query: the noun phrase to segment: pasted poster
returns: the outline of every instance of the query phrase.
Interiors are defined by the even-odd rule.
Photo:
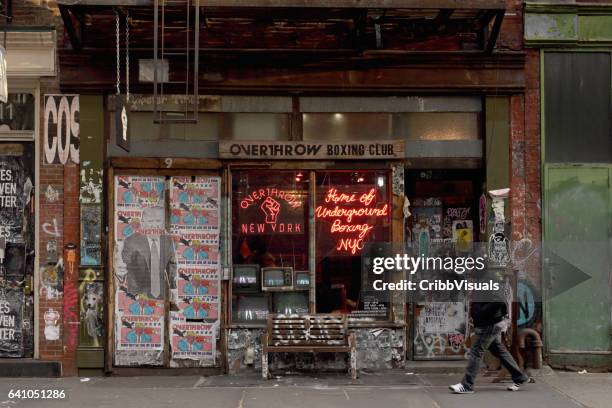
[[[171,314],[169,333],[173,359],[187,359],[200,361],[200,365],[205,364],[210,365],[215,363],[215,336],[214,325],[218,323],[220,299],[220,256],[219,249],[220,215],[219,209],[220,195],[220,177],[175,177],[171,179],[170,230],[175,245],[177,265],[175,302],[179,310]]]
[[[155,317],[141,316],[121,316],[118,330],[119,338],[117,349],[122,350],[163,350],[163,331],[164,321],[163,317],[160,319]]]
[[[79,164],[80,136],[80,108],[79,95],[65,95],[44,95],[44,116],[42,125],[43,129],[43,141],[45,164],[49,164],[60,163],[65,165],[69,160],[75,164]]]
[[[416,359],[463,358],[466,351],[465,344],[467,336],[467,317],[466,304],[462,302],[429,302],[425,304],[418,304],[415,308],[415,322],[414,353]]]
[[[23,357],[24,350],[23,345],[22,320],[23,316],[24,296],[23,288],[0,288],[0,357]]]
[[[8,242],[23,243],[24,210],[28,202],[33,185],[31,180],[26,177],[23,161],[21,157],[13,156],[2,156],[0,160],[0,238],[4,238]]]
[[[117,176],[115,180],[115,270],[116,286],[115,297],[116,345],[115,364],[120,365],[146,364],[159,365],[164,363],[160,352],[164,346],[164,304],[166,283],[172,283],[176,273],[176,262],[174,246],[171,236],[166,233],[165,196],[166,183],[164,177]],[[138,351],[142,354],[121,354],[122,351]],[[147,351],[156,351],[151,354],[143,353]]]
[[[215,355],[216,331],[216,323],[186,323],[179,320],[171,319],[172,323],[171,345],[172,355],[172,359],[181,359],[202,360],[214,364]]]

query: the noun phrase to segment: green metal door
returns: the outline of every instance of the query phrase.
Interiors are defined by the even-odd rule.
[[[610,192],[611,167],[607,165],[548,165],[545,169],[544,224],[544,245],[551,251],[545,251],[543,267],[545,341],[548,354],[607,354],[612,351],[611,332],[611,270],[610,221],[611,217]]]

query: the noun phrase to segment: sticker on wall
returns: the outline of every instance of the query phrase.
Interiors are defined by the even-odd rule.
[[[86,266],[92,266],[101,265],[101,254],[102,214],[102,207],[99,205],[83,205],[80,207],[81,217],[81,236],[80,259],[80,264]]]
[[[103,184],[103,169],[100,168],[96,169],[91,166],[91,161],[86,161],[82,163],[80,174],[80,193],[79,200],[81,204],[101,204],[102,200]]]
[[[59,324],[60,318],[60,313],[56,310],[52,308],[48,308],[43,317],[45,323],[44,334],[46,341],[56,341],[60,339],[60,328]]]
[[[509,244],[508,240],[502,232],[498,232],[491,235],[489,239],[489,245],[488,249],[489,255],[489,261],[491,265],[503,267],[507,266],[510,260]]]
[[[45,95],[44,100],[43,137],[44,154],[45,164],[66,164],[70,162],[79,164],[80,135],[79,102],[79,95]]]
[[[472,220],[455,220],[452,224],[453,240],[456,250],[460,252],[468,252],[472,251],[473,245],[473,225]]]
[[[81,325],[80,342],[81,346],[86,345],[95,347],[99,347],[103,345],[103,290],[103,286],[102,282],[97,282],[85,281],[81,283],[79,290],[80,298],[80,321]]]

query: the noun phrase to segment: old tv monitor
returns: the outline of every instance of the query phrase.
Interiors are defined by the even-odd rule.
[[[309,300],[308,293],[304,292],[279,292],[273,294],[273,309],[275,314],[294,315],[301,315],[309,313]]]
[[[293,290],[293,268],[289,267],[267,267],[261,269],[262,283],[262,290],[267,291],[272,291]]]
[[[309,271],[295,271],[294,284],[295,289],[298,290],[306,290],[310,289],[310,284],[311,280],[310,273]]]
[[[234,301],[232,313],[233,313],[233,321],[245,324],[262,323],[266,322],[269,311],[269,302],[267,296],[263,294],[256,295],[254,294],[246,294],[242,295],[236,295]]]
[[[233,266],[233,291],[239,293],[246,293],[259,292],[260,284],[259,285],[260,273],[260,266],[256,264],[241,264]]]

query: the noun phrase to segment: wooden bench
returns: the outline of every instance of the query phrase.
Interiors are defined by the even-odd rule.
[[[348,332],[347,318],[345,314],[279,315],[268,315],[267,330],[262,337],[262,375],[264,379],[269,378],[268,359],[268,353],[277,352],[291,353],[342,352],[349,353],[349,372],[352,379],[357,379],[356,360],[356,343],[354,334]]]

